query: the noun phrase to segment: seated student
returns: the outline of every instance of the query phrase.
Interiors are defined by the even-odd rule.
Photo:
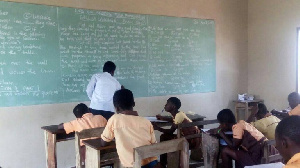
[[[67,134],[71,133],[72,132],[79,132],[85,129],[88,129],[100,127],[105,127],[107,122],[107,120],[103,117],[100,115],[93,115],[93,114],[89,112],[89,108],[85,105],[86,104],[80,103],[73,109],[73,112],[77,119],[66,123],[60,124],[58,127],[58,129],[64,129]],[[85,147],[81,139],[80,143],[81,149],[82,152],[80,154],[84,161],[85,155]]]
[[[184,112],[178,110],[181,106],[181,103],[179,99],[175,97],[170,97],[167,101],[167,102],[164,108],[167,112],[171,113],[171,114],[173,118],[166,117],[160,116],[162,115],[157,115],[157,119],[169,121],[173,123],[170,129],[166,129],[158,127],[156,124],[153,124],[154,128],[159,131],[163,133],[160,138],[160,142],[165,141],[177,138],[177,135],[173,134],[176,129],[177,129],[177,125],[181,123],[188,123],[192,122],[186,115]],[[200,133],[200,130],[195,126],[193,127],[183,128],[182,131],[183,135],[189,135],[193,134]],[[190,139],[188,140],[190,149],[200,148],[199,147],[201,143],[201,138],[193,138],[195,139]],[[164,154],[160,156],[160,161],[162,165],[166,165],[167,163],[167,156],[168,155]]]
[[[288,101],[290,106],[292,110],[288,112],[285,111],[281,112],[274,110],[273,110],[270,112],[274,115],[276,115],[283,118],[286,117],[293,115],[299,115],[300,117],[300,96],[297,92],[293,92],[288,95]]]
[[[107,125],[104,130],[101,136],[101,145],[106,146],[108,142],[112,141],[115,137],[116,143],[117,153],[118,153],[122,166],[127,167],[133,167],[134,157],[133,159],[134,148],[142,146],[156,143],[154,131],[151,122],[143,117],[140,117],[136,111],[132,111],[135,104],[133,95],[131,91],[127,89],[123,89],[115,92],[113,98],[113,103],[117,114],[113,115],[108,121]],[[158,163],[157,161],[157,157],[150,157],[142,161],[142,168],[151,168]]]
[[[275,130],[277,126],[280,121],[280,119],[268,112],[268,111],[266,107],[263,103],[259,103],[257,107],[253,107],[252,112],[247,121],[249,123],[255,127],[258,130],[265,135],[265,137],[271,140],[275,139]],[[258,120],[254,122],[253,122],[254,120],[255,117]]]
[[[227,148],[225,146],[221,152],[222,164],[222,168],[232,168],[232,159],[234,159],[236,164],[235,168],[237,168],[259,164],[263,155],[263,142],[268,139],[260,132],[254,127],[250,124],[242,120],[237,123],[234,115],[230,109],[223,109],[218,113],[217,118],[220,124],[219,128],[210,130],[211,133],[216,134],[223,138],[227,144]],[[225,131],[233,131],[233,140],[231,140],[225,135]]]
[[[279,152],[283,158],[286,164],[283,168],[299,168],[300,166],[300,128],[300,116],[289,116],[291,117],[284,118],[278,125],[275,132],[276,147]]]

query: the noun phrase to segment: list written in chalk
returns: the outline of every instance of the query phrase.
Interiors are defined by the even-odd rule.
[[[88,101],[85,91],[88,82],[93,74],[101,71],[104,62],[108,60],[114,61],[117,66],[115,75],[122,85],[133,91],[135,97],[140,97],[207,92],[215,91],[215,38],[214,21],[197,19],[123,13],[79,9],[6,2],[0,2],[0,106],[12,106],[79,101]]]

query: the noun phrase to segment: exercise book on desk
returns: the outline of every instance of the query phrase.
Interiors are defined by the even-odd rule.
[[[159,120],[155,117],[144,117],[151,122],[166,122],[168,121]]]

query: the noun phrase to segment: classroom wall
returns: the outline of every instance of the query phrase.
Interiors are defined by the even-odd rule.
[[[248,92],[254,94],[259,95],[265,102],[269,110],[275,109],[283,109],[288,107],[287,97],[290,92],[296,91],[296,60],[297,38],[296,28],[300,26],[300,0],[289,0],[285,1],[279,0],[249,0],[248,3],[248,43],[249,41],[248,50]]]
[[[22,2],[63,6],[83,8],[136,13],[147,14],[151,14],[208,19],[214,19],[216,24],[216,69],[217,83],[216,92],[184,95],[177,95],[181,99],[183,105],[181,109],[185,111],[193,111],[199,114],[206,116],[211,119],[216,118],[217,112],[223,108],[233,108],[232,100],[236,99],[238,93],[243,93],[247,91],[247,53],[248,51],[247,46],[248,2],[239,0],[190,0],[186,1],[180,0],[125,0],[63,0],[22,0]],[[41,126],[55,124],[74,119],[74,117],[71,111],[77,102],[72,103],[40,105],[22,107],[0,108],[0,131],[1,135],[0,146],[0,166],[4,168],[12,168],[21,167],[40,168],[46,166],[43,131],[40,128]],[[162,97],[136,98],[136,105],[135,109],[143,116],[154,115],[160,112],[169,96],[160,96]],[[60,142],[57,147],[58,151],[58,167],[70,167],[75,165],[74,140],[67,142]]]

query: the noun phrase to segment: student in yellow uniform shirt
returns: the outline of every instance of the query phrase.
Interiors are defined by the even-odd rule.
[[[121,163],[123,167],[133,167],[134,157],[133,159],[134,148],[142,146],[156,143],[156,140],[153,127],[150,121],[142,117],[138,116],[137,111],[132,111],[135,104],[132,92],[127,89],[123,89],[115,92],[113,98],[113,103],[117,114],[115,114],[109,119],[105,128],[101,136],[101,145],[106,146],[108,141],[109,142],[115,139],[116,143],[117,152],[119,156]],[[152,168],[158,165],[157,157],[150,157],[142,160],[142,168]]]
[[[265,137],[271,140],[275,139],[275,130],[277,126],[280,121],[280,119],[268,112],[267,108],[263,103],[259,103],[257,107],[253,107],[252,112],[247,121],[249,123],[255,127],[258,130],[265,135]],[[256,120],[258,121],[254,121],[254,118],[258,119]]]

